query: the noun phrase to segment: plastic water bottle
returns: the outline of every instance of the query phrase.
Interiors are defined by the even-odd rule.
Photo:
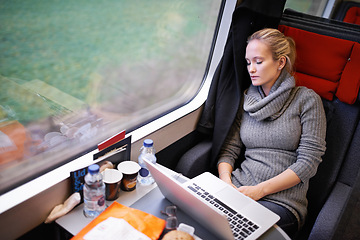
[[[153,184],[154,180],[149,171],[146,167],[145,163],[143,159],[145,159],[153,163],[156,163],[155,148],[154,150],[153,144],[153,140],[149,139],[145,139],[147,140],[144,140],[143,145],[140,150],[140,154],[138,158],[138,162],[141,168],[138,175],[138,182],[143,185],[148,185]]]
[[[83,188],[84,204],[84,215],[90,218],[94,218],[104,211],[105,207],[105,185],[103,181],[102,175],[99,171],[99,165],[93,164],[88,167],[88,173],[84,177],[85,183]]]

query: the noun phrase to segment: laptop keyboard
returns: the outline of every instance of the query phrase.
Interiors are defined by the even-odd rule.
[[[194,192],[206,201],[226,215],[233,233],[235,239],[245,239],[249,236],[260,227],[256,225],[256,224],[249,220],[245,217],[238,213],[234,210],[218,199],[207,192],[195,183],[191,183],[193,184],[187,187]]]

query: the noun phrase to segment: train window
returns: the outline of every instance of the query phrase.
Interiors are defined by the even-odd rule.
[[[39,0],[19,1],[7,0],[0,3],[0,132],[0,194],[16,186],[67,162],[76,156],[94,148],[99,142],[124,129],[129,129],[139,125],[190,100],[198,91],[205,73],[217,20],[222,0],[199,1],[195,0],[169,1],[125,0],[57,0],[43,1]]]
[[[312,15],[319,16],[323,16],[328,0],[287,0],[286,3],[285,8],[290,8],[297,11]]]

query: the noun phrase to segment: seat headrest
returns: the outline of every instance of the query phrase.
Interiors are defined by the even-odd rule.
[[[345,16],[343,20],[345,22],[360,25],[360,7],[353,6],[355,7],[350,7],[347,11]]]
[[[352,105],[357,100],[360,84],[360,71],[358,70],[360,65],[360,43],[319,34],[283,25],[279,25],[279,30],[287,36],[291,37],[295,40],[297,55],[295,66],[296,71],[295,76],[299,85],[302,85],[312,89],[322,97],[328,100],[332,100],[335,95],[341,101]]]

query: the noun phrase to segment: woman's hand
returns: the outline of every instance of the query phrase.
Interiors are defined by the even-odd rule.
[[[219,178],[228,184],[235,188],[237,187],[233,184],[232,185],[231,174],[232,173],[224,172],[219,176]]]
[[[265,196],[264,192],[260,184],[255,186],[242,186],[236,189],[240,192],[256,201],[260,199]]]

